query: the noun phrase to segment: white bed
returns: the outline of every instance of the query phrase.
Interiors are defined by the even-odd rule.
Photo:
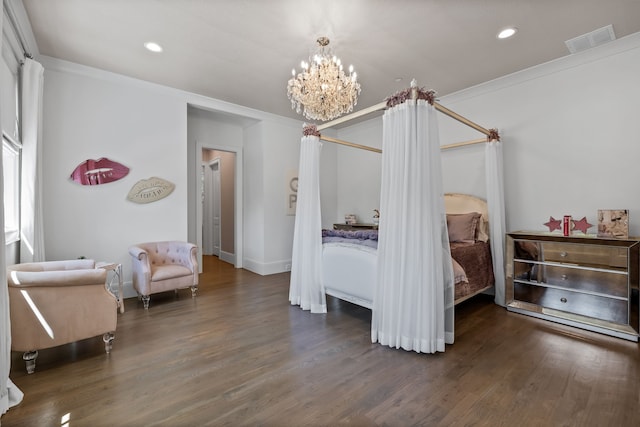
[[[373,294],[376,281],[377,263],[377,249],[355,244],[343,243],[324,243],[323,248],[323,280],[326,294],[371,309],[373,302]]]
[[[376,281],[377,265],[377,249],[347,242],[331,242],[323,244],[323,281],[326,294],[371,309],[373,305],[374,290]],[[488,252],[488,236],[487,207],[485,201],[473,196],[461,194],[445,194],[445,203],[447,214],[463,214],[471,212],[479,212],[482,216],[477,232],[477,236],[485,245]],[[481,283],[477,283],[473,271],[464,271],[469,278],[464,277],[467,283],[456,284],[456,304],[493,287],[493,273],[490,255],[488,261],[482,264],[488,264],[491,271],[490,278],[486,272],[480,279]],[[469,286],[469,282],[473,282],[474,286]],[[460,264],[464,264],[460,259]]]

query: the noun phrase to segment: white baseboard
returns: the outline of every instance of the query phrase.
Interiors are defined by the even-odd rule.
[[[131,281],[127,282],[123,282],[123,290],[124,298],[126,298],[124,299],[137,297],[137,293],[133,287],[133,285]]]
[[[223,251],[220,251],[219,259],[235,266],[236,264],[236,258],[235,254]]]
[[[290,270],[291,260],[287,260],[279,261],[268,263],[263,263],[246,258],[243,261],[243,268],[260,275],[268,275],[282,273]]]

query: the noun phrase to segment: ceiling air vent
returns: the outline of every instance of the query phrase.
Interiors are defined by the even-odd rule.
[[[565,43],[568,49],[572,54],[609,42],[616,39],[612,25],[609,25],[566,41]]]

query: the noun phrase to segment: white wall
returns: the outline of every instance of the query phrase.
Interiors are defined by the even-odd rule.
[[[265,254],[265,217],[264,213],[265,205],[263,180],[264,174],[264,143],[262,137],[262,122],[248,128],[244,140],[244,169],[248,171],[244,184],[244,232],[247,245],[244,252],[244,268],[256,272],[261,270]]]
[[[441,104],[487,128],[498,128],[503,141],[507,230],[548,230],[543,224],[552,216],[557,219],[566,214],[578,219],[586,216],[590,223],[595,224],[597,209],[630,209],[630,235],[640,235],[640,198],[635,194],[640,172],[636,162],[640,157],[640,123],[637,104],[640,97],[640,33],[582,52],[440,98]],[[485,197],[484,168],[484,149],[482,145],[443,151],[443,179],[446,192],[464,192]],[[380,185],[371,176],[370,166],[363,160],[358,160],[364,169],[356,174],[367,178],[367,182],[360,181],[358,186],[341,185],[343,177],[353,177],[354,159],[340,163],[339,172],[341,182],[338,186],[339,214],[342,210],[367,211],[375,197],[372,192]],[[479,133],[441,114],[439,122],[442,145],[482,137]],[[380,135],[383,131],[380,118],[339,131],[339,138],[369,145],[376,137],[370,133],[378,122]],[[349,200],[358,200],[358,206],[349,206]],[[370,199],[363,199],[362,194],[371,194]],[[597,232],[594,226],[589,232]]]
[[[630,235],[640,235],[640,209],[640,198],[635,195],[640,173],[636,160],[640,157],[640,129],[637,104],[640,96],[640,33],[591,50],[543,65],[443,98],[442,103],[457,112],[489,127],[499,127],[504,145],[505,198],[508,230],[548,230],[543,224],[552,216],[557,219],[566,214],[578,219],[586,216],[589,223],[596,224],[597,209],[630,209]],[[473,168],[474,160],[462,164]],[[589,232],[597,232],[594,226]]]
[[[241,146],[243,151],[244,260],[248,268],[261,274],[280,272],[290,263],[294,217],[285,215],[286,193],[284,170],[297,168],[302,123],[297,121],[110,73],[42,56],[41,61],[45,67],[44,122],[44,183],[45,246],[49,260],[83,256],[122,263],[124,268],[125,294],[132,297],[130,263],[127,249],[132,243],[169,239],[192,240],[196,234],[195,217],[197,198],[195,181],[199,175],[195,152],[198,141],[231,146]],[[129,175],[120,181],[92,187],[82,186],[68,179],[74,168],[84,160],[107,157],[131,168]],[[158,176],[176,184],[174,192],[166,198],[154,203],[139,205],[126,200],[127,193],[137,180]]]
[[[45,249],[48,260],[83,257],[123,263],[125,276],[130,276],[130,259],[127,250],[130,245],[140,242],[177,239],[187,240],[187,111],[185,103],[181,99],[133,85],[105,79],[97,79],[83,74],[61,71],[46,66],[44,93],[43,181],[44,185]],[[69,175],[81,163],[88,159],[98,159],[105,156],[130,168],[129,174],[119,181],[96,186],[82,186],[70,180]],[[175,190],[167,197],[154,203],[138,204],[127,201],[126,196],[135,182],[154,176],[165,179],[175,184]]]
[[[374,214],[373,210],[380,208],[381,162],[381,154],[365,150],[339,145],[337,149],[337,210],[332,222],[344,223],[345,214],[356,214],[358,222],[371,223]],[[338,131],[338,139],[362,145],[378,148],[382,148],[382,118],[377,118],[360,123]]]
[[[293,243],[293,232],[295,224],[295,216],[287,215],[289,188],[289,172],[298,170],[300,151],[300,141],[302,134],[302,124],[293,122],[288,125],[283,123],[263,121],[249,130],[258,135],[245,141],[245,149],[250,152],[245,159],[245,167],[252,170],[252,174],[245,186],[246,191],[245,200],[247,207],[245,211],[245,223],[251,223],[252,229],[246,231],[245,241],[253,240],[258,241],[262,252],[245,254],[246,263],[245,268],[260,274],[270,274],[284,271],[290,268]],[[335,147],[324,145],[321,154],[321,162],[323,173],[321,177],[321,201],[324,227],[330,227],[333,220],[325,222],[324,218],[333,216],[336,204],[336,176]],[[258,262],[261,257],[264,261]]]
[[[272,224],[264,229],[266,246],[265,259],[265,273],[274,273],[283,270],[287,264],[291,265],[291,258],[295,217],[288,215],[289,178],[288,171],[298,170],[300,148],[300,140],[302,133],[302,126],[298,124],[289,127],[277,126],[273,123],[265,123],[263,131],[269,143],[265,146],[263,163],[264,167],[264,176],[263,187],[265,202],[265,224]],[[280,254],[288,254],[285,258]]]

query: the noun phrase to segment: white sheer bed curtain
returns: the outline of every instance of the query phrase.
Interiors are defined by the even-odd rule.
[[[322,232],[319,177],[321,143],[318,136],[303,136],[301,140],[298,185],[298,196],[296,210],[289,298],[292,305],[299,305],[303,310],[308,310],[312,313],[327,313],[325,292],[322,275]]]
[[[371,337],[373,342],[420,353],[444,352],[446,343],[454,343],[454,295],[453,272],[446,223],[441,169],[439,135],[435,108],[423,100],[410,100],[387,110],[383,117],[383,140],[381,201],[378,252],[378,274],[373,305]]]
[[[42,200],[42,125],[43,67],[36,61],[26,58],[22,68],[21,110],[22,158],[21,203],[21,221],[20,262],[32,262],[45,261]]]
[[[487,204],[489,217],[490,231],[489,229],[495,284],[495,303],[505,307],[505,286],[504,259],[505,213],[503,170],[503,164],[502,143],[497,140],[492,140],[486,144],[485,151],[486,171]]]

